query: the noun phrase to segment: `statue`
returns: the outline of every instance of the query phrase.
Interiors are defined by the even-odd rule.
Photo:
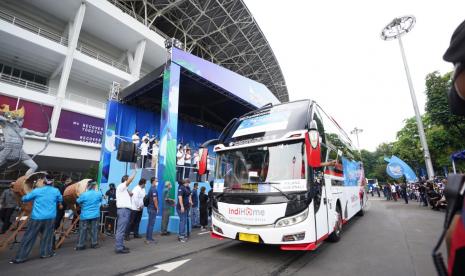
[[[26,176],[29,176],[37,170],[38,166],[33,159],[35,156],[45,150],[50,140],[51,127],[50,126],[50,120],[47,119],[49,123],[48,133],[43,133],[27,129],[22,127],[24,120],[25,111],[24,106],[17,110],[10,111],[9,105],[2,104],[0,110],[0,127],[2,128],[4,140],[0,147],[0,167],[9,162],[15,162],[9,167],[12,167],[21,162],[30,168],[26,171]],[[32,157],[29,156],[23,149],[24,139],[25,135],[32,135],[42,137],[47,137],[46,143],[43,149]]]

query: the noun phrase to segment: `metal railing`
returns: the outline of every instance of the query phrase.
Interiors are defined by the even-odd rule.
[[[0,19],[1,19],[14,25],[29,31],[43,37],[56,42],[64,46],[68,46],[68,39],[59,34],[42,28],[28,21],[9,14],[5,10],[0,10]]]
[[[129,69],[127,65],[120,63],[116,61],[110,57],[95,50],[85,44],[81,42],[78,42],[76,49],[82,53],[88,56],[98,60],[111,66],[123,71],[127,73],[129,73]]]
[[[0,74],[0,81],[6,83],[25,88],[48,94],[56,95],[57,93],[56,89],[54,89],[46,85],[41,84],[23,79],[9,75],[5,74]]]
[[[42,28],[26,20],[14,16],[3,10],[0,10],[0,19],[22,28],[36,34],[65,46],[68,46],[68,39],[65,37],[51,31]],[[125,72],[129,74],[129,69],[127,65],[120,63],[116,61],[112,58],[91,48],[91,47],[82,42],[78,42],[76,49],[84,54]]]
[[[85,104],[91,106],[103,109],[107,108],[106,107],[106,103],[96,100],[92,99],[82,96],[72,93],[67,93],[67,96],[68,100]]]

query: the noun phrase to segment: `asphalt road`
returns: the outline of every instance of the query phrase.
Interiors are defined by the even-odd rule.
[[[406,205],[402,202],[388,202],[370,197],[369,207],[364,217],[356,217],[345,225],[342,239],[337,243],[324,243],[314,252],[280,251],[278,247],[251,244],[228,240],[218,241],[196,231],[188,243],[178,243],[175,236],[163,237],[156,236],[159,242],[155,245],[146,245],[140,240],[132,240],[126,245],[131,248],[131,253],[126,255],[117,255],[113,253],[113,240],[109,238],[102,242],[103,248],[75,252],[73,248],[76,236],[72,236],[62,249],[57,251],[57,256],[47,260],[38,259],[37,247],[33,252],[29,261],[20,265],[8,265],[8,259],[17,251],[17,246],[0,254],[0,275],[9,275],[156,275],[310,275],[436,275],[431,259],[431,250],[439,235],[445,213],[422,207],[416,202]]]

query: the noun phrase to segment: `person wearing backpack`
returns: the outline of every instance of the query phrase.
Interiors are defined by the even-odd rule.
[[[144,198],[144,204],[147,208],[148,216],[148,221],[146,233],[146,239],[145,243],[148,244],[155,244],[156,242],[153,238],[153,230],[156,219],[156,218],[158,211],[158,201],[157,184],[158,180],[156,177],[152,177],[150,181],[151,181],[151,186],[147,194]]]

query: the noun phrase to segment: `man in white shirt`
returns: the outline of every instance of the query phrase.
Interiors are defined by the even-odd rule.
[[[125,240],[129,240],[129,236],[130,232],[134,232],[134,238],[140,238],[139,233],[139,226],[141,219],[144,206],[143,200],[145,196],[145,188],[146,180],[145,178],[141,178],[138,184],[132,191],[131,211],[129,228],[127,227],[125,235]]]
[[[177,161],[177,180],[180,184],[183,178],[183,173],[185,161],[185,155],[183,149],[182,146],[178,147],[178,151],[176,155]]]
[[[135,132],[132,136],[132,141],[136,146],[137,148],[140,142],[140,139],[138,130],[135,130]]]
[[[140,148],[141,152],[141,158],[142,156],[141,163],[141,167],[144,168],[145,168],[146,162],[148,158],[149,145],[149,141],[143,139],[143,143],[142,141]]]
[[[150,136],[148,130],[142,138],[142,142],[149,141],[150,140]]]
[[[157,177],[158,169],[158,159],[159,151],[158,142],[159,141],[155,140],[152,147],[152,153],[151,151],[152,157],[152,162],[151,167],[155,169],[155,174]]]
[[[115,251],[117,254],[121,254],[130,253],[129,249],[124,246],[124,237],[127,227],[129,226],[131,210],[132,205],[131,200],[132,192],[128,191],[128,187],[134,179],[136,175],[135,167],[131,176],[124,175],[121,180],[122,183],[117,186],[116,193],[117,219],[117,226],[115,240]]]

